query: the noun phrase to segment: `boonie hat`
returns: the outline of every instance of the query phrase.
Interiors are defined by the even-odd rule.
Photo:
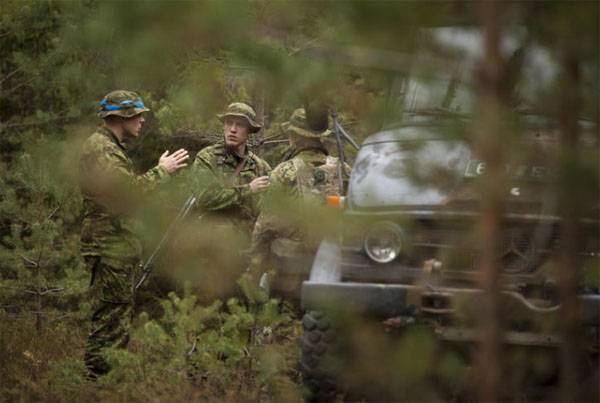
[[[281,123],[281,127],[285,133],[289,131],[304,137],[315,138],[321,138],[329,136],[332,132],[328,129],[321,132],[315,132],[310,129],[307,122],[306,115],[304,108],[301,108],[294,110],[288,122]]]
[[[228,116],[234,116],[241,117],[245,118],[248,122],[250,126],[250,132],[254,133],[259,131],[263,127],[256,122],[256,114],[254,110],[250,105],[240,102],[235,102],[228,105],[227,109],[224,113],[216,115],[222,122]]]
[[[100,103],[100,109],[98,113],[99,118],[104,118],[110,115],[120,116],[125,118],[129,118],[150,110],[150,109],[145,106],[138,94],[132,91],[121,90],[117,90],[109,93],[104,97]]]

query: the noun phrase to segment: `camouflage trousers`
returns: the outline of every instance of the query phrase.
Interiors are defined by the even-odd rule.
[[[132,288],[137,264],[124,263],[118,267],[114,264],[109,265],[104,263],[100,257],[95,256],[86,258],[86,264],[91,271],[92,277],[90,288],[90,295],[92,306],[91,330],[86,344],[84,361],[90,378],[94,379],[109,372],[111,368],[104,356],[106,349],[111,348],[125,348],[128,343],[133,310],[133,293]]]

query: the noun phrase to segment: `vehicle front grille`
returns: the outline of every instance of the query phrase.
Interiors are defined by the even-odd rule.
[[[359,273],[359,270],[371,269],[370,271],[383,272],[396,278],[400,276],[392,275],[395,271],[422,268],[424,262],[434,259],[440,261],[444,270],[465,271],[475,270],[479,267],[481,244],[481,239],[475,225],[446,223],[442,225],[439,223],[423,222],[406,231],[408,244],[404,254],[388,264],[377,264],[369,259],[362,248],[361,239],[355,238],[351,244],[345,244],[342,255],[342,264],[345,272]],[[559,242],[558,225],[553,222],[544,224],[532,223],[506,225],[502,231],[498,251],[498,258],[504,274],[524,274],[531,273],[544,264],[557,248]],[[383,278],[386,274],[376,275]]]
[[[531,272],[539,266],[543,257],[558,247],[558,238],[557,231],[552,227],[545,227],[540,226],[539,228],[510,228],[504,231],[500,248],[500,261],[503,272],[513,274]]]

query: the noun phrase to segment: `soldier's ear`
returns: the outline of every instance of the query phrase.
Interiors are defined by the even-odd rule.
[[[124,122],[126,118],[120,116],[114,115],[109,115],[105,117],[104,120],[107,124],[116,124]]]

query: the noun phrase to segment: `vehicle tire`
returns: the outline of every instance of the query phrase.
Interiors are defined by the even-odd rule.
[[[333,368],[331,360],[332,352],[332,344],[334,340],[334,333],[330,319],[323,312],[313,311],[309,311],[304,316],[302,321],[303,327],[303,334],[301,340],[301,348],[300,367],[303,378],[303,384],[305,388],[305,399],[308,401],[333,401],[336,397],[339,391],[336,380],[336,370]]]
[[[583,400],[588,401],[593,401],[597,402],[600,401],[600,360],[597,352],[589,358],[587,372],[584,377],[583,386],[582,391],[583,389]]]

